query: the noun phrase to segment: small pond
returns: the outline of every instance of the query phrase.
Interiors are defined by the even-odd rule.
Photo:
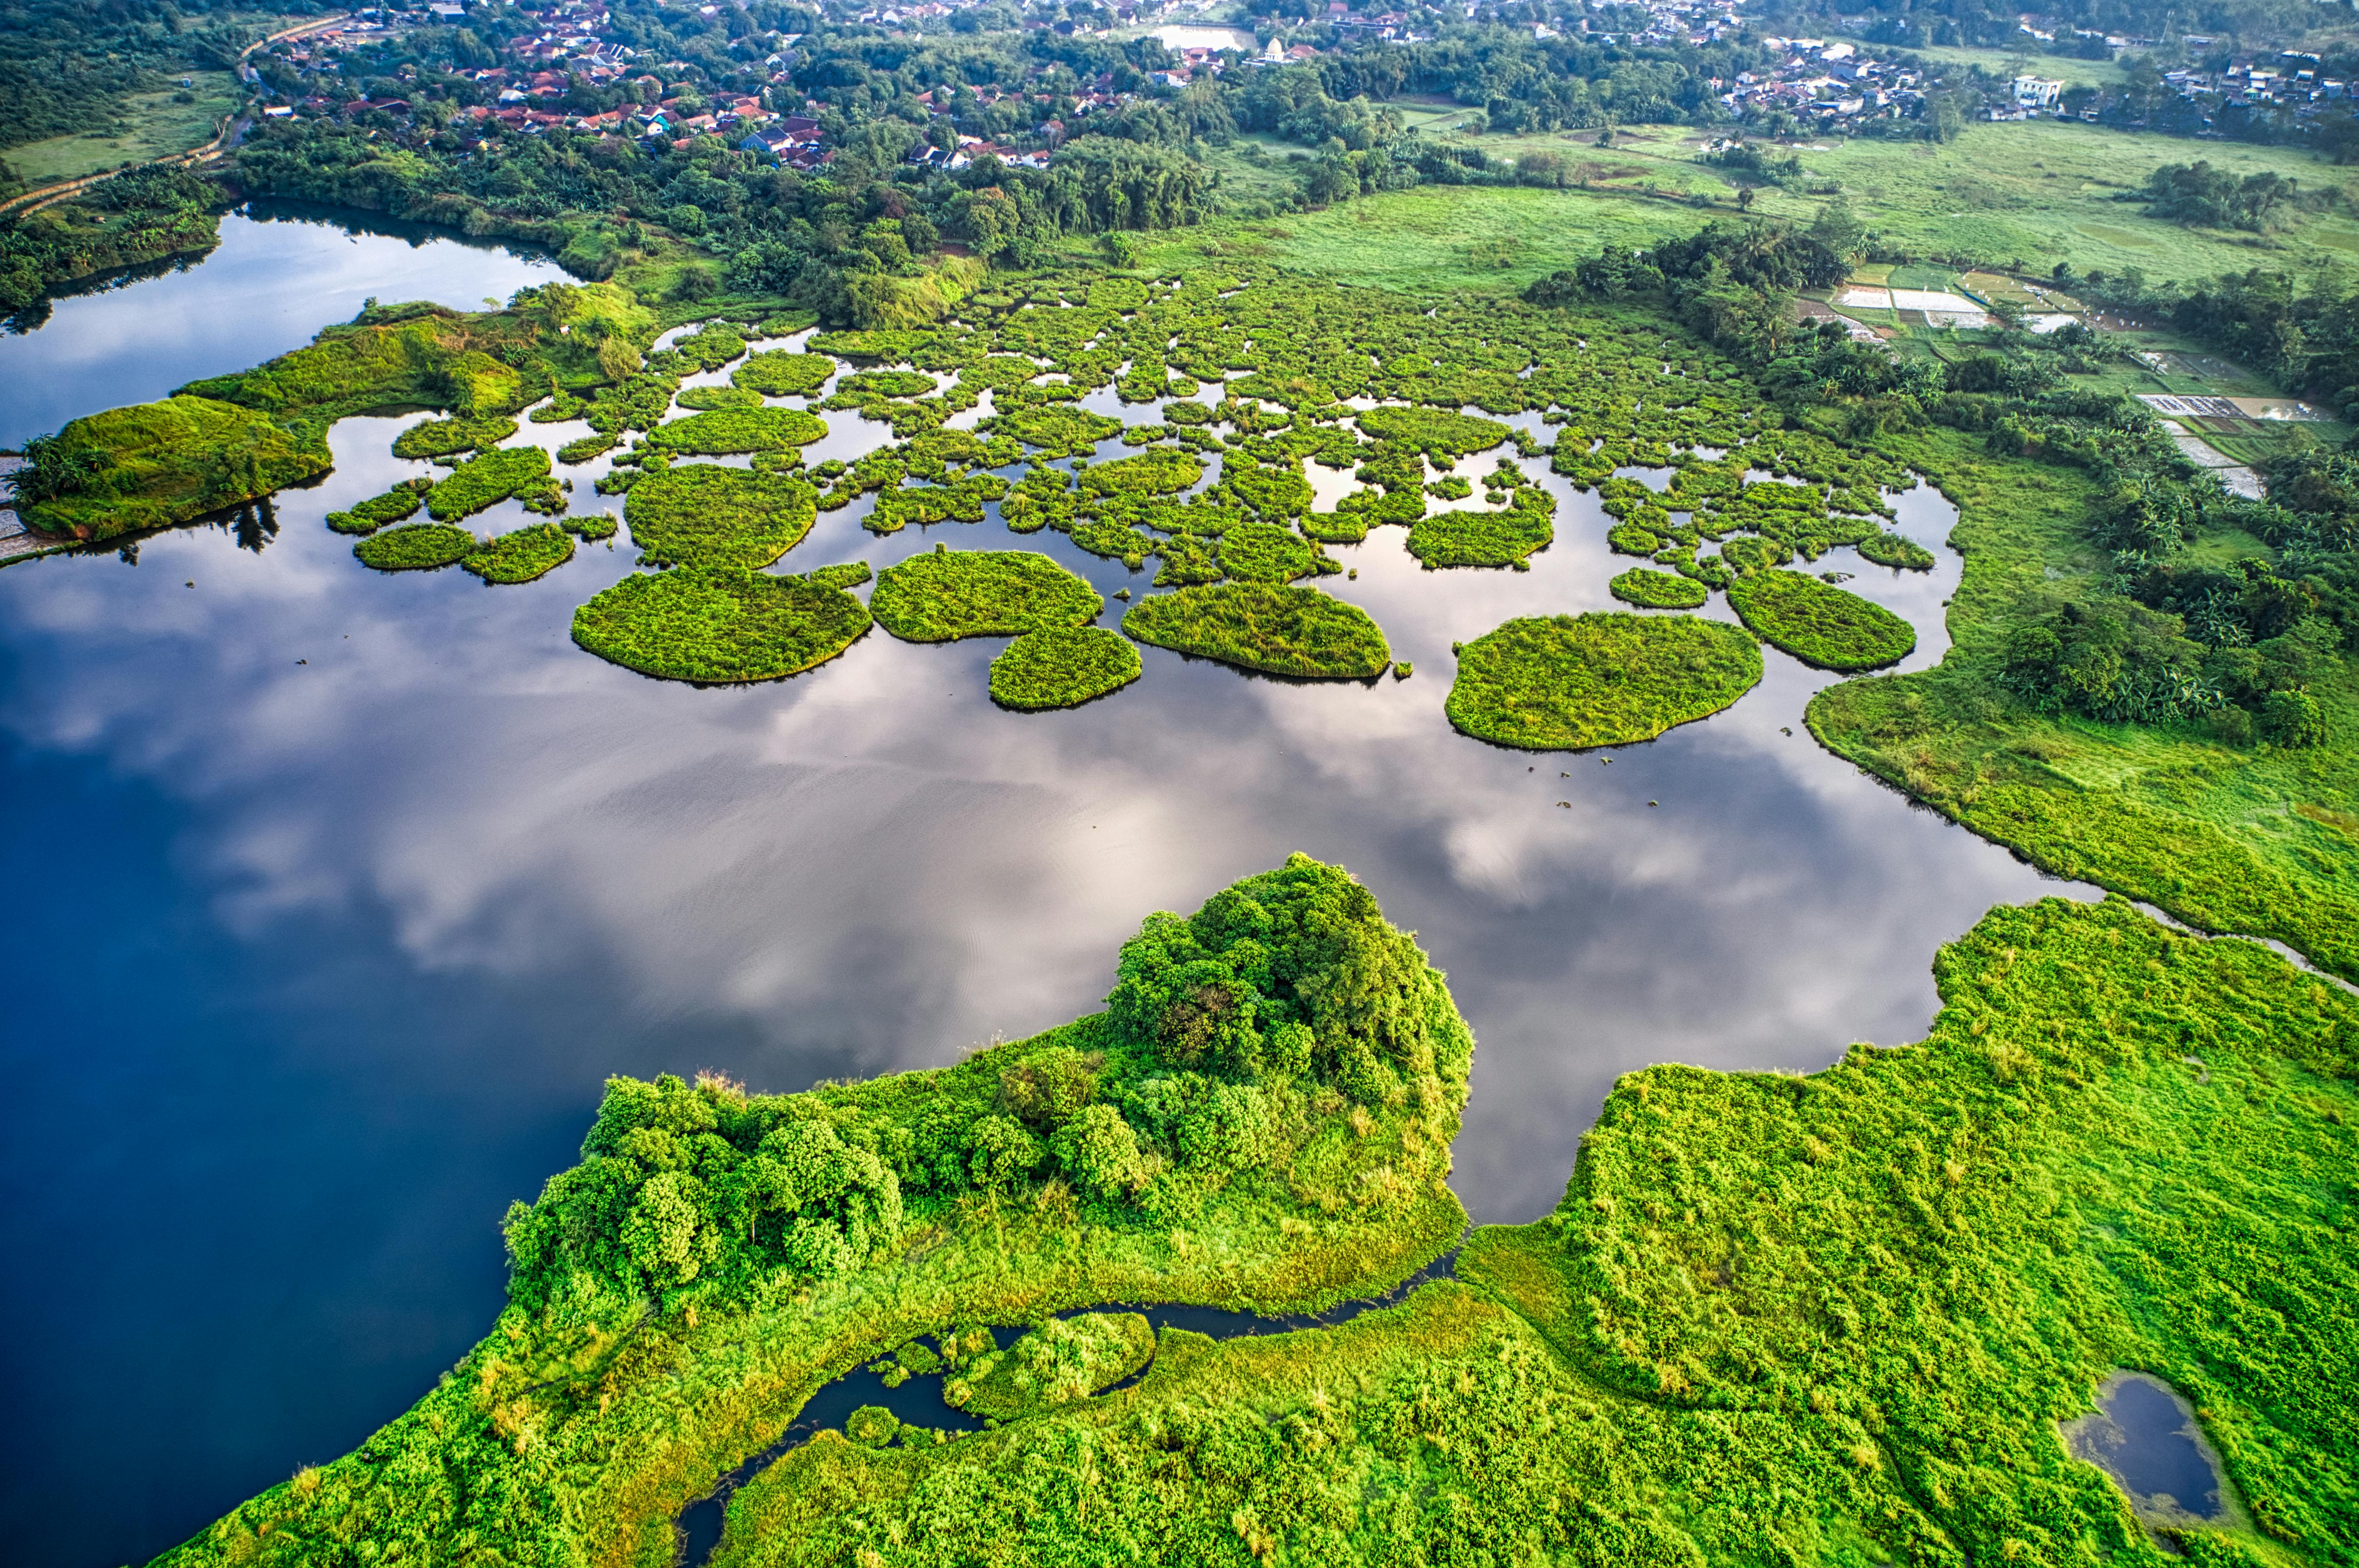
[[[2159,1525],[2220,1521],[2232,1511],[2232,1499],[2216,1454],[2204,1436],[2191,1406],[2167,1384],[2143,1372],[2118,1372],[2099,1387],[2094,1411],[2063,1428],[2069,1450],[2076,1456],[2102,1469],[2128,1498],[2142,1520]]]

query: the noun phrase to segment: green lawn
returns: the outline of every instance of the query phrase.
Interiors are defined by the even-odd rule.
[[[2041,79],[2101,87],[2119,86],[2128,79],[2126,69],[2111,59],[2091,60],[1990,48],[1928,47],[1907,51],[1924,59],[1940,64],[1979,68],[2004,80],[2021,74]],[[1890,46],[1867,46],[1882,56]]]
[[[5,153],[5,161],[27,186],[37,186],[188,150],[212,140],[219,119],[239,102],[234,77],[227,71],[190,72],[192,103],[174,103],[177,87],[127,98],[121,131],[80,133],[16,146]]]

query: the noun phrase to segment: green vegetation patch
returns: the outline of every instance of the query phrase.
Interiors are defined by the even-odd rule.
[[[493,584],[516,584],[533,580],[571,559],[575,551],[574,539],[563,526],[554,523],[538,523],[501,535],[470,552],[461,561],[462,568]]]
[[[1047,627],[1022,634],[991,662],[988,688],[994,700],[1005,707],[1027,712],[1072,707],[1110,693],[1138,678],[1144,666],[1136,646],[1118,632],[1104,627]]]
[[[519,427],[515,419],[495,416],[474,416],[426,421],[404,430],[391,445],[394,456],[412,460],[441,458],[460,453],[492,449],[514,436]]]
[[[953,1408],[992,1420],[1012,1421],[1090,1397],[1145,1367],[1155,1349],[1154,1332],[1142,1314],[1086,1313],[1040,1325],[1006,1348],[989,1352],[962,1365],[943,1382],[943,1400]]]
[[[896,637],[916,642],[944,642],[967,637],[1016,635],[1045,628],[1087,626],[1103,611],[1104,601],[1088,583],[1045,555],[1028,551],[936,551],[911,557],[880,573],[869,604],[877,622]]]
[[[1205,470],[1201,460],[1190,452],[1174,449],[1154,449],[1089,467],[1078,475],[1082,492],[1091,496],[1161,495],[1187,490],[1201,480]]]
[[[1769,643],[1814,667],[1847,672],[1872,669],[1896,663],[1915,648],[1916,633],[1906,620],[1870,600],[1799,572],[1772,569],[1740,578],[1728,588],[1727,598],[1747,627]]]
[[[1937,561],[1931,551],[1903,535],[1891,533],[1880,533],[1858,544],[1858,553],[1869,561],[1890,568],[1919,570],[1930,570]]]
[[[669,351],[679,355],[700,371],[713,371],[745,354],[747,345],[734,325],[716,323],[677,340]]]
[[[353,555],[364,564],[383,571],[440,568],[460,561],[481,547],[477,537],[466,529],[444,524],[429,523],[398,526],[360,541],[353,547]]]
[[[1607,586],[1613,596],[1631,604],[1656,609],[1690,610],[1702,606],[1709,599],[1709,589],[1701,582],[1676,574],[1643,568],[1634,568],[1615,576]]]
[[[808,395],[818,391],[839,368],[837,362],[824,355],[773,351],[754,354],[731,373],[733,386],[766,396]]]
[[[651,469],[625,493],[625,517],[645,565],[725,565],[749,569],[767,566],[802,540],[815,521],[817,495],[811,485],[799,477],[701,463]]]
[[[1860,1048],[1810,1076],[1658,1065],[1622,1078],[1585,1138],[1560,1204],[1541,1224],[1476,1229],[1447,1281],[1335,1328],[1212,1340],[1167,1331],[1147,1377],[1119,1399],[1070,1400],[954,1444],[873,1453],[825,1439],[796,1449],[735,1495],[716,1568],[788,1568],[852,1562],[873,1541],[884,1563],[1088,1561],[1110,1539],[1137,1563],[1219,1563],[1284,1562],[1314,1518],[1319,1563],[1754,1563],[1768,1541],[1806,1539],[1821,1563],[2184,1563],[2208,1568],[2342,1561],[2358,1503],[2345,1396],[2359,1375],[2359,1254],[2348,1243],[2348,1173],[2359,1152],[2359,1009],[2251,944],[2179,937],[2125,905],[2049,902],[1995,910],[1936,961],[1942,1007],[1926,1041],[1899,1049]],[[2147,1370],[2188,1397],[2251,1511],[2171,1531],[2176,1558],[2144,1530],[2123,1495],[2066,1451],[2056,1432],[2118,1367]]]
[[[332,463],[321,428],[313,424],[282,425],[268,416],[207,397],[178,395],[162,401],[120,408],[71,420],[55,436],[27,443],[31,468],[16,476],[19,514],[27,524],[43,532],[92,541],[179,524],[256,499],[328,470]]]
[[[674,400],[677,406],[692,411],[704,411],[725,408],[763,406],[762,394],[732,386],[699,385],[687,388],[679,393]]]
[[[1511,504],[1501,510],[1444,509],[1421,515],[1412,524],[1407,548],[1427,567],[1516,567],[1553,540],[1553,498],[1538,488],[1517,489]]]
[[[1759,681],[1764,671],[1758,643],[1744,629],[1688,616],[1642,616],[1623,612],[1593,612],[1582,615],[1517,619],[1463,646],[1444,711],[1461,731],[1495,743],[1533,750],[1575,750],[1644,741],[1729,707]]]
[[[1496,421],[1430,407],[1386,406],[1367,409],[1354,416],[1358,427],[1369,437],[1424,454],[1444,468],[1455,463],[1461,457],[1495,448],[1514,434],[1509,427]]]
[[[424,503],[426,493],[431,487],[430,480],[419,479],[400,482],[383,494],[364,500],[347,511],[330,512],[325,520],[331,530],[350,535],[367,535],[389,524],[402,521],[415,514]]]
[[[1053,457],[1088,456],[1098,442],[1120,434],[1123,421],[1064,405],[1049,405],[996,414],[985,425],[991,431],[1006,434]]]
[[[429,515],[438,522],[451,522],[474,514],[502,502],[545,488],[552,469],[549,453],[539,447],[497,449],[462,462],[435,485],[426,500]]]
[[[765,407],[716,409],[658,426],[647,435],[649,445],[658,450],[689,455],[716,456],[787,450],[813,443],[828,434],[825,420],[801,410]]]
[[[779,678],[803,671],[839,655],[870,626],[869,611],[850,592],[802,579],[718,567],[631,575],[576,610],[571,629],[575,643],[600,657],[656,677],[711,683],[739,683]]]
[[[1141,642],[1256,670],[1310,678],[1370,678],[1382,673],[1391,660],[1382,630],[1364,610],[1311,589],[1261,583],[1225,583],[1143,598],[1123,617],[1122,632]]]
[[[1249,521],[1233,524],[1219,536],[1217,558],[1221,573],[1236,581],[1282,583],[1315,574],[1324,566],[1332,571],[1333,565],[1310,544],[1291,530],[1266,522]]]

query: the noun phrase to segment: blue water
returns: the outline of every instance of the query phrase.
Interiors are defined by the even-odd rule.
[[[350,420],[332,433],[337,471],[278,503],[275,539],[204,527],[147,539],[136,555],[49,558],[0,569],[0,813],[14,921],[1,1108],[0,1533],[16,1560],[91,1568],[149,1556],[297,1467],[342,1453],[458,1359],[500,1305],[499,1215],[571,1160],[607,1075],[717,1067],[763,1090],[946,1061],[995,1033],[1016,1038],[1096,1006],[1119,945],[1150,909],[1181,909],[1297,849],[1350,866],[1443,967],[1481,1044],[1452,1183],[1478,1220],[1526,1220],[1548,1209],[1613,1077],[1648,1062],[1810,1069],[1857,1039],[1911,1040],[1932,1014],[1931,955],[1991,905],[2066,890],[1862,776],[1808,740],[1801,708],[1824,678],[1772,652],[1763,686],[1717,718],[1600,758],[1526,756],[1467,741],[1441,719],[1452,643],[1516,613],[1605,608],[1612,561],[1594,500],[1562,492],[1558,542],[1527,572],[1421,572],[1392,532],[1335,553],[1359,574],[1322,585],[1369,608],[1417,676],[1361,686],[1272,683],[1147,648],[1140,683],[1071,714],[1010,715],[984,695],[994,641],[920,648],[877,633],[798,680],[712,691],[647,680],[580,654],[566,637],[571,608],[629,569],[631,550],[593,546],[539,583],[492,589],[456,571],[385,577],[360,568],[321,517],[419,469],[388,455],[399,420]],[[283,312],[242,350],[219,329],[258,297],[300,297],[313,324],[349,317],[362,296],[495,297],[547,274],[505,254],[279,223],[249,226],[201,267],[61,306],[48,327],[1,344],[0,428],[37,428],[288,347]],[[1908,577],[1831,557],[1919,625],[1930,662],[1958,565]],[[864,535],[857,509],[826,515],[787,566],[899,559],[934,538]],[[1047,549],[1106,590],[1146,582],[1049,535],[1021,542],[990,524],[933,530],[954,544]],[[1925,493],[1905,498],[1903,527],[1938,546],[1947,509]]]

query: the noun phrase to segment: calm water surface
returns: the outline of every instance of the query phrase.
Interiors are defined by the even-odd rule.
[[[147,1556],[295,1467],[343,1452],[462,1355],[500,1303],[499,1213],[571,1160],[607,1075],[721,1068],[764,1090],[941,1062],[1091,1010],[1110,986],[1115,948],[1150,909],[1181,909],[1297,849],[1351,867],[1443,967],[1480,1043],[1454,1184],[1478,1220],[1525,1220],[1548,1209],[1613,1077],[1648,1062],[1807,1070],[1856,1040],[1912,1040],[1934,1010],[1930,957],[1993,903],[2066,891],[1820,751],[1800,720],[1822,677],[1771,650],[1764,684],[1727,713],[1606,756],[1509,753],[1456,735],[1442,718],[1451,647],[1516,614],[1611,607],[1605,517],[1560,481],[1559,541],[1527,572],[1422,572],[1394,529],[1335,553],[1360,575],[1321,585],[1369,609],[1416,676],[1365,684],[1284,684],[1148,648],[1136,686],[1069,714],[1009,715],[984,696],[995,641],[917,647],[873,632],[841,659],[787,683],[709,691],[641,678],[571,646],[571,608],[628,570],[634,552],[597,545],[537,584],[491,589],[461,573],[375,575],[319,520],[423,467],[388,456],[400,419],[337,426],[333,475],[280,501],[276,538],[205,527],[144,541],[136,557],[50,558],[0,570],[0,856],[17,914],[0,1124],[6,1426],[0,1527],[27,1560],[92,1566]],[[264,357],[375,295],[471,301],[549,275],[503,254],[286,223],[242,227],[203,267],[60,308],[41,333],[0,344],[0,428],[35,428]],[[787,565],[891,561],[934,544],[1044,549],[1111,592],[1147,582],[1049,534],[1016,541],[995,523],[869,536],[863,505],[823,516]],[[1828,557],[1920,628],[1915,667],[1937,659],[1956,557],[1930,578]],[[280,294],[306,299],[301,320],[241,349],[211,321]],[[1951,514],[1926,491],[1902,500],[1902,529],[1938,549]],[[882,434],[836,414],[826,450],[857,451]],[[513,504],[475,520],[480,531],[527,521]],[[551,447],[578,427],[526,427]]]

